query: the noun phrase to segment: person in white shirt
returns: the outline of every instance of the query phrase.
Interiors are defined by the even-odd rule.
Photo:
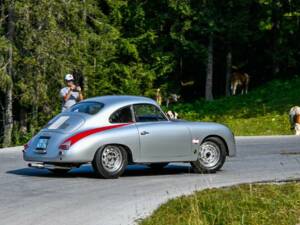
[[[72,74],[66,74],[65,77],[66,87],[62,88],[60,91],[60,95],[62,99],[62,112],[65,111],[75,104],[83,99],[82,91],[80,86],[76,86],[74,82],[74,78]]]

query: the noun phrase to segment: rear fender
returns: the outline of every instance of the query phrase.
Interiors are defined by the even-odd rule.
[[[66,154],[74,156],[76,159],[80,159],[81,161],[90,162],[92,161],[97,150],[106,145],[111,144],[116,144],[124,146],[131,151],[132,158],[133,162],[138,160],[140,156],[139,143],[139,138],[137,129],[135,125],[131,124],[126,126],[113,129],[93,134],[85,137],[78,141],[68,150]]]

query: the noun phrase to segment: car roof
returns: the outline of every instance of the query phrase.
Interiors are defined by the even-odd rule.
[[[144,103],[153,104],[157,105],[156,101],[150,98],[139,96],[121,95],[110,95],[108,96],[102,96],[90,98],[83,100],[83,102],[85,102],[90,101],[103,103],[106,107],[109,106],[123,106],[127,105]]]

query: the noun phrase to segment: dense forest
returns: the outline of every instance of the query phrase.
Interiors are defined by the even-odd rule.
[[[0,125],[0,143],[5,146],[24,141],[29,137],[49,119],[60,111],[61,102],[59,91],[64,84],[64,74],[73,73],[77,83],[83,87],[85,97],[113,94],[128,94],[154,97],[158,87],[164,96],[173,93],[181,95],[181,101],[190,102],[202,98],[209,100],[230,94],[229,83],[233,70],[248,73],[251,79],[250,89],[273,79],[290,79],[300,72],[300,0],[129,0],[0,0]]]

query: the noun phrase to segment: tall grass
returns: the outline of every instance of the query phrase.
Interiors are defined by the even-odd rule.
[[[299,222],[300,214],[300,185],[297,183],[277,185],[279,184],[258,185],[244,185],[228,188],[204,190],[193,194],[189,196],[185,196],[174,199],[161,206],[149,217],[143,220],[138,224],[143,225],[230,225],[295,225]]]
[[[180,103],[172,105],[172,109],[178,112],[181,118],[194,121],[213,121],[222,123],[230,127],[236,135],[271,135],[292,134],[289,123],[288,114],[290,108],[295,105],[300,105],[300,78],[296,78],[288,81],[275,80],[268,83],[266,85],[251,91],[246,95],[232,96],[215,100],[210,102],[200,100],[193,103]]]

